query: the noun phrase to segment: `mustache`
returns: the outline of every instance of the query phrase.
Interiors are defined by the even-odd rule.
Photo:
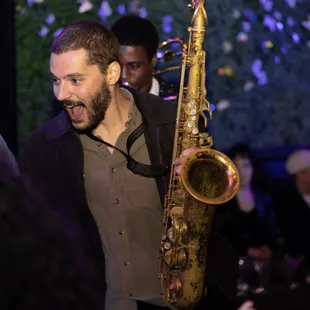
[[[85,104],[81,101],[74,101],[66,100],[62,102],[63,106],[66,108],[73,108],[77,106],[81,106],[85,107]]]

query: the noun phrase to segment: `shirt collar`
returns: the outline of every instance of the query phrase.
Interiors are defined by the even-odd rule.
[[[130,100],[130,104],[128,112],[128,119],[126,122],[126,127],[129,127],[129,125],[133,125],[133,128],[136,128],[137,124],[142,122],[142,118],[140,113],[135,103],[134,98],[131,92],[125,88],[121,88],[121,90],[123,94],[126,98]]]
[[[159,83],[157,79],[153,77],[152,80],[152,85],[150,90],[149,93],[154,95],[159,96],[159,94],[160,88]]]

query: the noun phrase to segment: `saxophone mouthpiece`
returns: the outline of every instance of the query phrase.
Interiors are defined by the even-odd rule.
[[[196,2],[196,8],[194,14],[192,18],[192,24],[194,28],[203,30],[208,24],[208,19],[206,11],[204,7],[204,2],[203,0]]]

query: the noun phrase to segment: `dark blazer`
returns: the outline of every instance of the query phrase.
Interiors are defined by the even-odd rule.
[[[222,230],[222,232],[225,236],[235,247],[238,251],[240,255],[246,255],[248,248],[251,247],[260,246],[264,244],[275,250],[277,249],[278,228],[275,220],[274,207],[271,197],[268,193],[259,189],[253,189],[255,208],[250,214],[250,219],[248,214],[241,211],[236,197],[225,204],[230,210],[231,215],[225,226]]]
[[[87,205],[83,174],[83,152],[81,143],[77,135],[73,130],[65,112],[63,112],[37,130],[32,136],[26,148],[20,164],[22,175],[38,187],[48,200],[53,201],[57,209],[72,227],[72,231],[79,236],[82,244],[89,255],[96,260],[98,267],[98,272],[101,272],[104,280],[105,274],[104,257],[98,232],[95,222]],[[146,126],[145,138],[150,157],[151,163],[157,166],[161,164],[170,166],[171,164],[176,113],[176,105],[151,94],[139,94],[133,93],[137,106],[145,120]],[[234,292],[237,268],[237,256],[233,249],[219,233],[220,228],[225,221],[226,213],[217,212],[216,220],[211,245],[211,253],[210,266],[208,274],[209,296],[218,296],[222,303],[225,299],[229,305],[234,296]],[[158,189],[162,202],[167,191],[169,179],[168,172],[166,176],[156,179]]]
[[[154,77],[158,80],[159,84],[159,96],[165,100],[173,100],[173,101],[177,100],[178,91],[176,86],[174,84],[170,84],[165,81],[164,79],[159,76]]]
[[[88,309],[95,310],[101,310],[106,298],[102,294],[101,285],[102,281],[93,265],[91,260],[83,260],[84,255],[80,247],[75,246],[80,244],[75,241],[75,236],[70,234],[69,227],[62,225],[62,220],[52,209],[47,207],[48,201],[39,196],[36,191],[24,184],[17,178],[5,184],[0,184],[0,280],[0,309],[11,309],[28,310],[33,309],[56,310],[67,310],[71,309],[82,310]]]
[[[310,211],[309,207],[302,197],[293,183],[289,183],[287,184],[281,184],[276,195],[276,214],[282,236],[284,240],[284,250],[289,254],[293,256],[303,254],[305,254],[310,267],[310,229],[309,225],[310,219]]]

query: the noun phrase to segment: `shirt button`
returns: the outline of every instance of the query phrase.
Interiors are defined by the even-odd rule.
[[[130,292],[127,294],[131,297],[133,294],[134,293]]]
[[[115,173],[116,169],[113,167],[112,169],[111,167],[111,172],[114,173]]]
[[[119,203],[119,199],[116,199],[115,203],[116,202],[117,205]]]
[[[119,231],[119,235],[124,235],[125,234],[124,231]]]
[[[128,260],[127,262],[126,260],[124,263],[125,266],[128,266],[129,264]]]
[[[97,145],[98,147],[102,145],[101,144],[100,142],[97,142]]]

